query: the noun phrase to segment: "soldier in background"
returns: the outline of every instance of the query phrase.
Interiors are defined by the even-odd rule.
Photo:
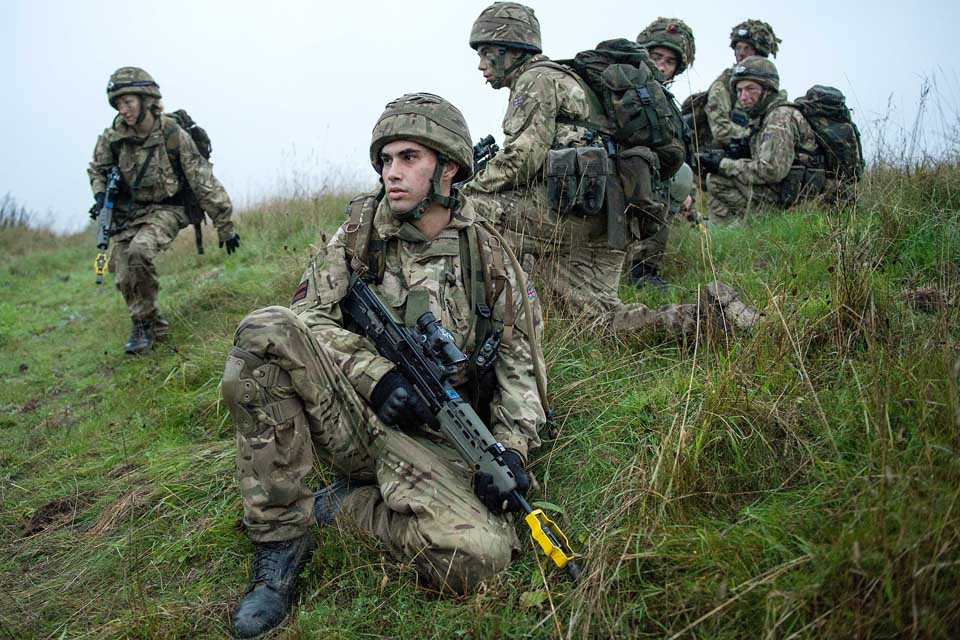
[[[124,347],[127,354],[139,354],[149,350],[156,340],[166,336],[170,327],[158,308],[159,279],[154,261],[158,254],[171,245],[179,231],[190,223],[184,208],[184,191],[187,186],[216,225],[220,244],[230,254],[240,246],[231,220],[232,204],[222,185],[213,174],[210,163],[202,157],[190,135],[163,112],[159,87],[147,72],[137,67],[122,67],[111,75],[107,88],[108,102],[119,112],[112,124],[98,138],[88,172],[95,203],[90,211],[90,217],[96,220],[104,203],[107,173],[112,166],[118,166],[123,179],[113,215],[110,234],[113,239],[108,271],[116,274],[116,286],[122,293],[132,319],[132,331]]]
[[[735,292],[721,283],[707,284],[705,305],[669,305],[653,310],[639,303],[625,304],[619,299],[618,288],[626,253],[612,248],[606,242],[606,219],[602,216],[562,215],[548,207],[543,177],[545,160],[550,149],[585,145],[590,135],[582,123],[604,121],[605,115],[589,97],[583,81],[570,69],[553,62],[542,54],[540,26],[532,8],[513,2],[497,2],[484,9],[471,28],[470,45],[479,55],[478,69],[493,89],[509,88],[509,105],[503,122],[504,146],[462,190],[468,195],[479,213],[499,227],[516,252],[534,258],[536,275],[547,290],[571,307],[618,334],[657,329],[680,335],[690,333],[696,325],[700,308],[726,314],[724,321],[728,326],[743,326],[752,315],[743,313]]]
[[[237,463],[247,532],[254,544],[250,585],[233,619],[238,637],[254,637],[280,624],[289,611],[300,570],[314,551],[311,523],[349,525],[372,534],[400,561],[414,565],[425,584],[437,590],[467,593],[508,566],[520,547],[512,518],[503,511],[521,508],[487,484],[464,463],[451,442],[425,425],[430,411],[402,374],[346,323],[339,304],[348,290],[352,272],[370,264],[371,287],[407,327],[430,310],[466,354],[474,353],[482,327],[499,327],[503,338],[476,410],[487,419],[492,434],[508,449],[503,456],[523,493],[530,484],[525,468],[528,453],[540,445],[538,431],[546,421],[533,370],[544,367],[538,342],[542,327],[536,290],[524,285],[507,249],[483,234],[470,200],[451,188],[474,175],[471,136],[459,109],[433,94],[411,94],[390,102],[373,129],[369,157],[384,186],[380,194],[353,200],[350,219],[312,259],[289,307],[270,307],[253,312],[239,324],[223,378],[223,396],[237,424]],[[340,478],[315,496],[305,483],[315,456]],[[482,295],[486,272],[499,273],[495,302]],[[463,385],[480,385],[469,373]],[[527,324],[524,297],[532,310]]]
[[[628,279],[639,286],[649,286],[662,289],[668,286],[661,273],[660,268],[667,248],[671,218],[677,214],[690,215],[692,211],[694,185],[692,172],[688,164],[684,163],[683,167],[669,180],[669,200],[668,207],[661,216],[646,216],[640,227],[641,235],[627,251],[628,257],[626,265]],[[636,42],[647,49],[651,60],[662,73],[664,86],[668,86],[695,61],[695,40],[692,30],[685,22],[677,18],[665,18],[661,17],[652,22],[637,37]],[[693,151],[685,134],[684,139],[687,158]]]
[[[817,195],[823,188],[823,170],[817,170],[817,145],[812,129],[797,107],[788,102],[779,91],[779,74],[774,64],[764,57],[748,57],[733,68],[729,88],[756,126],[749,137],[750,157],[738,159],[725,158],[722,151],[709,150],[696,154],[701,173],[708,174],[709,212],[712,219],[728,219],[762,207],[788,207],[802,197]]]
[[[732,93],[730,81],[733,68],[728,68],[709,86],[707,99],[706,112],[713,146],[722,147],[737,139],[746,139],[750,134],[748,122],[743,113],[735,113],[736,95]],[[730,34],[730,45],[734,52],[736,65],[749,57],[756,56],[764,58],[771,56],[776,57],[781,40],[775,36],[773,29],[768,23],[757,20],[748,20],[735,26]]]

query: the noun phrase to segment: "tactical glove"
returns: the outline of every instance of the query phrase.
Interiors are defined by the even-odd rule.
[[[520,511],[522,508],[520,503],[512,492],[508,494],[501,493],[496,485],[492,476],[478,471],[474,477],[474,491],[486,507],[495,514]],[[502,454],[502,458],[507,467],[515,477],[517,485],[515,492],[525,495],[530,485],[529,477],[524,468],[522,457],[515,451],[508,449]]]
[[[89,215],[92,220],[96,220],[98,218],[100,211],[104,205],[105,199],[105,192],[100,192],[95,195],[95,202],[93,206],[89,209]]]
[[[222,241],[218,243],[220,248],[226,247],[226,251],[228,255],[229,255],[237,251],[240,245],[240,241],[239,234],[234,234],[232,237],[224,242]]]
[[[749,137],[741,137],[739,138],[733,138],[729,143],[724,150],[726,157],[733,159],[751,158],[750,139]]]
[[[709,150],[694,154],[695,170],[702,175],[709,174],[715,174],[719,173],[719,169],[720,163],[724,156],[723,152],[718,150]]]
[[[377,384],[372,392],[370,402],[380,420],[387,426],[396,426],[402,430],[412,428],[432,422],[433,417],[429,409],[418,393],[399,371],[389,371]]]

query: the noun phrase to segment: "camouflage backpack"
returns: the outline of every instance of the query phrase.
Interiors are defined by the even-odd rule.
[[[165,146],[180,179],[185,212],[195,231],[195,238],[198,254],[203,254],[203,249],[201,225],[205,222],[205,214],[198,202],[183,173],[179,158],[179,142],[174,129],[171,127],[165,138]],[[189,134],[197,147],[198,151],[205,160],[209,160],[212,152],[212,144],[209,136],[204,129],[197,125],[185,110],[181,109],[167,115]]]
[[[850,111],[845,102],[845,96],[836,88],[816,84],[802,97],[793,102],[810,125],[814,132],[820,152],[823,157],[826,176],[841,182],[853,182],[862,177],[865,163],[863,158],[860,131],[852,120]]]
[[[595,49],[580,52],[571,60],[562,61],[576,73],[599,100],[609,122],[608,132],[623,148],[647,147],[654,151],[660,161],[661,173],[664,177],[672,176],[685,160],[682,141],[683,124],[673,106],[673,98],[662,85],[662,75],[651,61],[644,46],[625,39],[615,39],[599,43]],[[594,129],[605,129],[588,123],[575,123]]]

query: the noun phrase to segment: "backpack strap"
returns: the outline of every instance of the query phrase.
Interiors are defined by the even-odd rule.
[[[349,269],[363,278],[378,284],[382,281],[385,268],[384,254],[385,244],[373,226],[374,217],[384,193],[382,188],[378,194],[366,194],[355,197],[349,204],[346,212],[350,218],[345,228],[346,234],[346,254],[349,261]]]
[[[510,345],[515,324],[515,312],[513,300],[513,285],[507,275],[504,263],[503,254],[504,248],[499,238],[493,236],[477,224],[476,229],[477,240],[480,247],[480,253],[485,303],[488,308],[492,310],[500,296],[505,293],[502,339],[503,344]],[[478,336],[480,332],[478,327]]]

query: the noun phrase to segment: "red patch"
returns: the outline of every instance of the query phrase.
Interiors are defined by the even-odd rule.
[[[670,33],[677,33],[678,29],[677,25],[672,23],[668,25],[667,30]]]
[[[293,297],[291,304],[294,304],[300,300],[304,299],[308,293],[309,285],[307,280],[303,280],[299,285]]]
[[[717,110],[718,106],[717,104],[708,104],[707,109],[712,112],[714,112]]]

